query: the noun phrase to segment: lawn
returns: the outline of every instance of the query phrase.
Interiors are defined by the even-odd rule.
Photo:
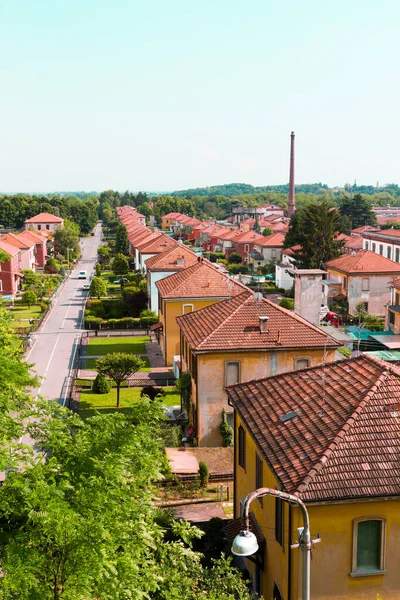
[[[41,314],[40,305],[33,305],[29,308],[27,305],[15,304],[13,309],[10,312],[15,320],[32,319],[36,319],[40,318]]]
[[[90,338],[87,349],[87,356],[98,356],[108,354],[114,352],[121,352],[139,354],[146,354],[145,343],[150,342],[150,338],[147,336],[132,336],[130,337],[111,337],[103,338],[99,337],[95,338]]]
[[[92,358],[87,358],[85,364],[85,369],[89,369],[93,370],[97,367],[95,367],[96,359]],[[141,368],[140,371],[143,372],[149,372],[151,371],[150,364],[148,358],[144,357],[140,357],[141,359],[145,363],[145,367]]]
[[[140,400],[140,396],[141,388],[129,388],[121,389],[120,396],[120,408],[116,409],[116,389],[114,388],[107,394],[95,394],[89,391],[80,392],[79,412],[81,416],[86,417],[92,416],[97,410],[102,414],[110,413],[115,411],[122,412],[128,412],[133,403]],[[163,404],[167,406],[180,406],[180,396],[174,387],[164,388],[166,394],[163,400]]]

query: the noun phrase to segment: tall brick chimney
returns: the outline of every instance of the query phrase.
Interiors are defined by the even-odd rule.
[[[288,217],[291,218],[294,213],[296,209],[295,204],[295,179],[294,156],[294,147],[295,133],[291,131],[291,136],[290,159],[290,169],[289,184],[288,207]]]

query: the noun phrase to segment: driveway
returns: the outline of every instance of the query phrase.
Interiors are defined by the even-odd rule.
[[[94,231],[95,235],[81,240],[82,256],[53,303],[53,308],[39,330],[33,334],[34,345],[27,355],[26,361],[33,364],[33,368],[40,378],[40,387],[32,392],[34,396],[39,394],[46,399],[55,399],[63,405],[66,401],[64,384],[74,361],[76,351],[82,328],[84,305],[89,293],[82,291],[83,284],[88,282],[93,277],[98,248],[101,242],[101,226],[97,225]],[[79,270],[87,270],[87,280],[78,279]]]

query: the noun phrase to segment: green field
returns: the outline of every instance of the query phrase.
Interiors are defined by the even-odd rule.
[[[32,319],[39,319],[41,315],[40,305],[33,305],[29,308],[27,305],[23,305],[15,304],[13,309],[10,312],[15,320]]]
[[[95,367],[96,359],[92,358],[87,358],[85,363],[85,367],[83,368],[93,370],[97,367]],[[140,371],[143,372],[149,372],[151,371],[150,364],[148,358],[144,357],[140,357],[143,362],[145,363],[145,367],[141,368]]]
[[[120,408],[116,409],[116,390],[112,389],[108,394],[101,395],[90,392],[81,392],[79,406],[79,414],[84,417],[92,416],[97,411],[102,414],[111,413],[116,411],[123,412],[127,412],[134,402],[138,401],[140,397],[141,388],[127,388],[121,389],[120,396]],[[167,406],[180,406],[180,397],[175,388],[164,388],[166,394],[163,400],[163,404]]]
[[[90,338],[87,349],[87,356],[98,356],[115,352],[122,352],[138,354],[146,354],[145,343],[150,342],[150,338],[147,336],[132,336],[130,337],[124,337]]]

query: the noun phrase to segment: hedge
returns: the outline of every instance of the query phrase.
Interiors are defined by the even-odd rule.
[[[119,319],[103,319],[99,317],[94,317],[89,315],[85,317],[85,328],[94,330],[98,329],[107,330],[132,329],[143,329],[148,328],[149,324],[149,318],[139,319],[141,318],[127,317]]]

